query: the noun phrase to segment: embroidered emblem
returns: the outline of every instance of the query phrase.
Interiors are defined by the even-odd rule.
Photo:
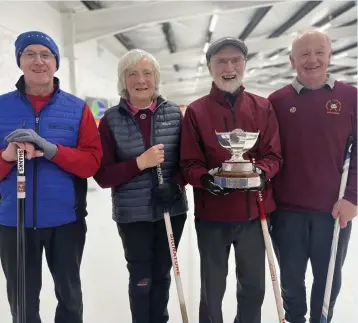
[[[140,114],[140,119],[144,120],[145,119],[147,118],[147,115],[145,114]]]
[[[75,127],[71,125],[67,124],[60,124],[52,123],[48,125],[49,129],[58,129],[62,130],[75,131]]]
[[[291,113],[295,113],[296,111],[296,107],[291,107],[290,110]]]
[[[339,101],[334,99],[332,100],[327,101],[326,105],[326,110],[327,114],[334,114],[339,115],[342,108],[342,103]]]

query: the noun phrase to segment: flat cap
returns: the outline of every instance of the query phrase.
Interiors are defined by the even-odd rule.
[[[223,37],[213,42],[209,47],[206,53],[206,59],[208,64],[212,56],[219,52],[223,47],[228,46],[232,46],[237,48],[241,51],[245,58],[247,58],[248,50],[247,46],[246,45],[243,41],[238,38],[234,37]]]

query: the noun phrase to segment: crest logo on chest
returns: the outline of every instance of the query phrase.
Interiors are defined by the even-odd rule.
[[[339,115],[342,108],[342,103],[338,100],[334,99],[326,102],[326,106],[325,104],[327,114],[332,114]]]

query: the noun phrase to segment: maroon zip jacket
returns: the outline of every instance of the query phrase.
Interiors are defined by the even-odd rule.
[[[199,99],[188,106],[184,118],[181,143],[181,164],[185,178],[194,188],[195,216],[205,220],[225,222],[241,222],[256,218],[259,214],[256,199],[256,193],[252,192],[234,191],[230,194],[225,196],[215,196],[203,189],[199,179],[211,169],[218,167],[226,160],[230,159],[230,153],[218,143],[215,132],[227,132],[226,122],[230,131],[239,128],[245,131],[254,132],[261,131],[258,141],[250,152],[250,157],[256,158],[257,166],[264,170],[266,174],[266,179],[270,179],[277,174],[282,162],[278,125],[274,111],[269,101],[262,97],[246,92],[241,88],[233,107],[225,92],[220,91],[213,82],[210,94]],[[275,208],[275,204],[269,182],[263,194],[266,212],[272,212]]]
[[[332,89],[327,86],[314,90],[307,90],[303,89],[298,93],[291,84],[284,87],[270,95],[269,98],[275,110],[279,122],[284,163],[282,169],[273,182],[274,194],[278,210],[331,212],[334,204],[338,199],[339,190],[347,140],[350,135],[354,138],[347,186],[343,197],[356,205],[357,199],[357,88],[336,80]]]

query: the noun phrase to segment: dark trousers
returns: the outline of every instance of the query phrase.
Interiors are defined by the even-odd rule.
[[[83,311],[82,298],[80,275],[80,266],[85,242],[86,228],[85,219],[80,221],[54,228],[36,229],[38,230],[28,229],[25,230],[26,242],[25,262],[26,270],[26,323],[41,323],[40,314],[39,315],[40,294],[42,283],[42,255],[44,249],[49,269],[53,277],[55,288],[55,292],[58,302],[55,317],[55,323],[83,323],[82,315]],[[16,228],[0,226],[0,257],[2,266],[7,282],[7,294],[13,319],[13,323],[17,323],[17,239]]]
[[[310,305],[310,323],[319,323],[322,311],[323,301],[328,268],[333,234],[334,222],[332,215],[328,213],[312,212],[276,212],[272,214],[271,223],[271,234],[275,251],[280,268],[281,284],[284,307],[286,314],[286,319],[291,323],[302,323],[306,322],[305,316],[307,311],[306,296],[305,277],[308,261],[310,259],[313,275],[313,282]],[[346,256],[351,230],[351,222],[348,227],[342,230],[341,229],[339,241],[329,309],[329,322],[331,321],[333,313],[333,308],[341,287],[342,271],[342,267]]]
[[[129,272],[129,297],[133,323],[166,323],[169,319],[167,308],[169,297],[169,291],[171,279],[170,272],[172,264],[164,220],[153,222],[119,223],[117,225],[120,237],[121,237],[127,263],[127,267]],[[178,248],[186,219],[186,214],[171,217],[171,221],[175,244]]]
[[[228,225],[219,223],[203,221],[197,219],[195,222],[201,263],[201,295],[199,313],[199,323],[223,323],[222,310],[222,302],[226,288],[226,279],[228,272],[228,261],[231,245],[234,245],[236,264],[237,288],[237,314],[234,323],[261,323],[261,307],[264,299],[265,287],[265,247],[260,222],[258,219],[253,221],[241,224],[232,224]]]

